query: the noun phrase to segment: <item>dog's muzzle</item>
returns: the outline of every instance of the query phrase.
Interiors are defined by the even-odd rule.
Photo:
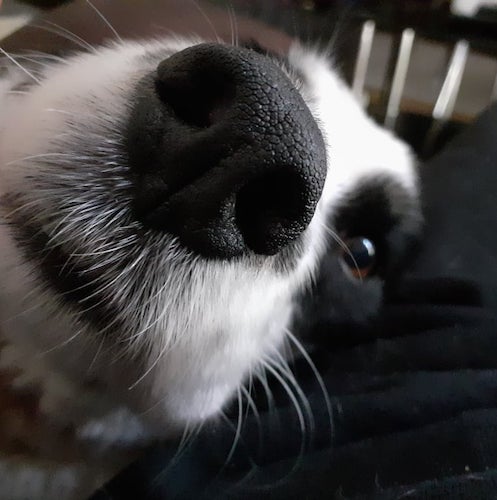
[[[211,258],[231,258],[250,251],[265,255],[273,255],[298,237],[310,222],[321,194],[326,176],[326,155],[323,137],[308,107],[288,77],[270,59],[251,50],[216,44],[201,44],[181,51],[162,61],[154,74],[147,76],[139,83],[126,134],[127,149],[133,183],[136,216],[146,227],[170,233],[178,237],[182,245],[203,256]]]

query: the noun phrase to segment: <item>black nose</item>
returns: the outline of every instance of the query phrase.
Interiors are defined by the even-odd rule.
[[[286,75],[270,59],[251,50],[216,44],[201,44],[175,54],[160,63],[156,72],[140,82],[129,122],[126,139],[134,190],[136,215],[145,226],[177,235],[183,245],[204,256],[214,258],[230,258],[251,250],[259,254],[272,255],[297,238],[309,224],[322,191],[326,174],[326,157],[323,137],[311,113],[300,94]]]

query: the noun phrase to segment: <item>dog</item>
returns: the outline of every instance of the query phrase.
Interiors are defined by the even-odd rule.
[[[16,390],[36,385],[39,397],[36,411],[51,429],[74,429],[74,439],[90,441],[97,449],[170,437],[216,417],[251,377],[280,360],[286,340],[307,323],[317,289],[326,288],[331,293],[330,316],[365,321],[378,311],[385,276],[395,271],[410,241],[419,233],[421,222],[415,157],[408,146],[368,118],[326,55],[295,42],[286,55],[276,54],[252,42],[236,46],[193,38],[169,36],[151,41],[121,41],[87,52],[64,57],[47,57],[31,64],[13,57],[3,59],[0,83],[0,195],[2,367],[15,367],[12,384]],[[81,473],[67,485],[68,498],[74,498]]]

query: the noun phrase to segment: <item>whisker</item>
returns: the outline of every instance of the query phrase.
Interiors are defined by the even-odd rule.
[[[199,12],[207,23],[213,33],[215,38],[218,43],[222,43],[222,39],[220,38],[218,33],[214,25],[209,17],[205,11],[201,7],[199,3],[195,0],[190,0],[193,5]]]
[[[121,42],[123,42],[122,38],[120,36],[116,30],[108,20],[102,13],[90,0],[86,0],[87,4],[92,8],[112,32],[117,39]]]
[[[74,158],[70,153],[54,152],[50,152],[48,153],[43,153],[32,155],[26,156],[22,158],[15,159],[5,163],[6,166],[10,166],[26,161],[36,159],[46,158],[61,157]]]
[[[174,456],[172,457],[171,462],[173,463],[180,458],[183,453],[187,451],[188,448],[193,442],[200,432],[202,427],[202,423],[198,423],[193,425],[187,423],[184,430],[179,444]]]
[[[54,63],[53,62],[51,63],[47,60],[43,60],[40,58],[36,58],[26,55],[20,54],[16,54],[15,56],[17,60],[21,60],[26,61],[30,63],[35,64],[43,68],[47,68],[52,67]]]
[[[8,53],[1,47],[0,48],[0,53],[2,54],[27,75],[38,84],[40,85],[41,84],[41,80],[36,77],[12,56]]]
[[[249,381],[249,386],[248,390],[243,384],[240,389],[245,397],[247,401],[247,405],[246,410],[244,417],[244,421],[246,422],[249,414],[249,410],[252,410],[257,426],[258,437],[259,445],[259,450],[262,449],[263,439],[262,426],[260,414],[257,408],[257,406],[251,393],[253,386],[252,374],[250,374]]]
[[[160,322],[168,313],[167,308],[163,308],[161,312],[154,321],[148,324],[138,332],[131,335],[125,340],[131,342],[139,338],[154,326]],[[148,306],[158,297],[170,286],[170,279],[166,279],[159,289],[152,295],[151,295],[143,305],[142,308],[143,309]],[[168,349],[172,349],[181,336],[175,335],[169,338],[167,343],[168,345]],[[188,268],[184,274],[184,276],[188,276],[192,272],[195,267],[196,263],[198,262],[198,258],[195,258],[190,264]],[[181,287],[181,282],[176,285]]]
[[[302,356],[306,361],[311,369],[316,379],[324,398],[327,411],[329,418],[330,432],[333,433],[333,419],[332,406],[330,398],[323,379],[318,370],[315,364],[312,360],[310,356],[302,344],[294,334],[289,330],[285,328],[285,331],[288,338],[295,346]]]
[[[85,40],[71,31],[51,21],[46,20],[42,22],[50,26],[46,26],[43,24],[36,24],[32,25],[33,28],[48,32],[56,35],[62,38],[71,42],[76,46],[86,51],[92,52],[96,52],[96,48],[89,43]]]
[[[59,62],[67,62],[67,60],[59,56],[58,56],[40,51],[28,50],[20,52],[10,52],[11,56],[15,57],[17,59],[22,58],[20,59],[25,59],[34,62],[50,61]]]
[[[276,380],[280,383],[283,388],[291,401],[295,409],[298,419],[302,438],[301,441],[301,449],[303,452],[307,429],[305,417],[300,406],[299,401],[291,389],[291,388],[285,380],[272,365],[275,362],[266,359],[264,365],[266,370],[274,376]]]
[[[230,22],[231,36],[232,40],[231,41],[232,45],[236,47],[239,45],[239,44],[238,21],[239,20],[237,20],[235,11],[232,3],[230,2],[229,1],[228,10],[229,18]]]
[[[233,21],[231,7],[231,3],[228,7],[228,14],[230,26],[231,40],[231,45],[234,46],[235,46],[234,30],[234,25]]]
[[[42,301],[38,301],[14,314],[11,314],[4,318],[0,319],[0,325],[6,325],[10,322],[21,317],[30,313],[42,307]],[[37,296],[38,291],[34,288],[27,292],[21,302],[22,303],[29,301],[32,297]]]
[[[93,367],[98,357],[99,356],[105,341],[105,338],[102,334],[101,338],[102,337],[98,347],[92,360],[88,367],[86,372],[87,374],[91,373]]]
[[[67,345],[74,340],[82,333],[83,329],[82,327],[81,329],[77,330],[76,333],[71,336],[67,339],[66,339],[52,347],[47,350],[43,351],[39,353],[40,356],[44,356],[47,355],[56,350],[62,348]]]
[[[227,465],[230,461],[234,453],[239,442],[241,436],[241,432],[243,421],[243,404],[240,387],[237,391],[238,412],[237,417],[237,424],[235,429],[235,433],[232,445],[228,453],[223,467]],[[226,416],[223,417],[227,418],[231,422]]]
[[[164,355],[170,348],[170,344],[166,342],[160,351],[154,362],[146,370],[132,385],[128,387],[128,391],[133,389],[155,368],[160,360]]]
[[[253,387],[252,376],[250,376],[249,382],[249,386],[248,390],[243,384],[240,389],[245,397],[247,401],[247,409],[246,413],[244,417],[245,421],[248,417],[248,413],[250,409],[251,409],[257,422],[260,428],[260,415],[253,397],[251,393]]]
[[[105,245],[111,247],[107,249],[100,249],[96,251],[90,252],[73,252],[68,256],[72,258],[77,257],[81,258],[96,257],[104,255],[113,254],[117,252],[126,248],[132,247],[134,245],[134,241],[129,241],[119,245],[115,245],[110,242]]]
[[[267,374],[264,369],[264,365],[262,365],[259,370],[255,374],[256,378],[257,378],[263,387],[267,402],[268,408],[268,412],[270,413],[274,410],[275,406],[275,402],[273,394],[268,382],[267,378]]]
[[[37,50],[28,50],[24,52],[23,53],[23,54],[30,57],[34,59],[44,59],[53,61],[59,63],[63,63],[70,64],[67,60],[67,58],[46,52],[41,51]]]
[[[295,394],[299,397],[305,411],[304,416],[307,416],[307,420],[309,424],[309,434],[313,434],[315,427],[315,422],[314,417],[310,403],[307,397],[298,383],[287,362],[280,353],[275,353],[278,363],[275,359],[272,365],[288,382],[294,388]]]
[[[187,424],[184,429],[176,451],[162,471],[160,471],[152,481],[150,486],[152,491],[157,485],[163,481],[167,473],[176,465],[183,455],[193,443],[198,436],[203,427],[203,423],[193,424]]]
[[[325,224],[321,223],[322,226],[325,230],[344,251],[345,251],[352,261],[357,272],[357,276],[360,282],[363,282],[363,278],[361,274],[361,271],[356,260],[353,255],[349,248],[343,240],[338,234]]]
[[[336,12],[337,8],[333,9],[327,14],[328,20],[332,15],[335,22],[333,23],[331,35],[325,33],[324,35],[328,41],[326,43],[323,52],[328,58],[332,56],[336,48],[338,40],[342,40],[343,35],[347,33],[347,24],[350,20],[352,11],[354,7],[354,3],[352,2],[345,6],[338,8],[339,12]],[[322,41],[323,33],[321,33],[320,37]],[[325,26],[328,23],[324,23]]]
[[[6,214],[4,215],[4,219],[8,220],[12,218],[12,216],[19,212],[22,212],[29,208],[33,206],[39,205],[39,200],[35,199],[36,200],[31,200],[13,209]],[[9,163],[5,164],[9,166]]]
[[[144,258],[143,254],[139,254],[133,261],[129,266],[124,267],[120,273],[110,281],[103,285],[99,289],[85,297],[84,301],[87,302],[108,289],[113,287],[118,284],[121,278],[126,275],[142,262]],[[95,282],[89,282],[91,283],[75,288],[70,292],[77,291],[88,286],[89,284],[93,284]],[[64,272],[66,264],[67,266],[70,259],[68,259],[64,265],[60,272]],[[87,312],[96,306],[92,306],[83,312]]]
[[[239,46],[239,30],[238,21],[235,9],[232,2],[230,2],[230,7],[231,13],[233,20],[234,31],[235,41],[235,46]]]
[[[284,378],[278,371],[274,365],[274,361],[270,359],[265,359],[265,368],[280,384],[291,401],[297,415],[300,427],[300,442],[298,452],[294,464],[285,476],[287,477],[298,468],[304,455],[308,440],[311,436],[307,434],[307,428],[305,416],[300,406],[300,402]],[[279,480],[283,481],[284,477]]]

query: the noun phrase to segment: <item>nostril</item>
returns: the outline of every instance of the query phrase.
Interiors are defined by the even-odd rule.
[[[181,71],[160,65],[156,82],[156,91],[161,101],[169,106],[180,121],[188,125],[199,128],[206,128],[222,120],[235,99],[236,87],[230,75],[222,74],[212,70],[206,69],[202,71]]]
[[[235,212],[236,224],[244,238],[247,247],[256,253],[268,255],[274,255],[302,232],[310,221],[302,217],[306,212],[306,188],[305,181],[296,173],[290,169],[279,169],[278,171],[269,173],[258,179],[253,180],[241,189],[238,194],[236,200]]]

